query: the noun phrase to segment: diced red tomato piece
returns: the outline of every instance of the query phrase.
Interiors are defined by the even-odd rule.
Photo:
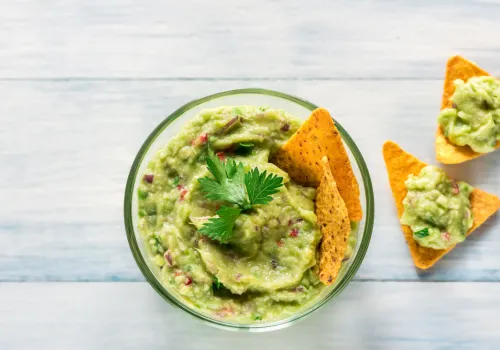
[[[284,240],[282,239],[277,242],[278,247],[283,247],[284,245]]]
[[[194,146],[200,146],[206,144],[208,140],[208,134],[206,133],[202,133],[195,139],[190,143]]]
[[[190,277],[186,277],[186,279],[184,283],[184,285],[187,285],[185,286],[191,285],[193,281],[192,280]]]
[[[290,237],[297,237],[299,234],[299,230],[297,228],[293,228],[290,233]]]
[[[442,235],[442,239],[445,241],[450,241],[448,240],[452,237],[450,237],[450,233],[446,232],[443,232]]]
[[[198,137],[198,145],[202,145],[206,143],[207,143],[208,139],[208,134],[206,133],[204,133],[199,136]]]
[[[185,195],[189,192],[188,191],[184,185],[177,185],[177,188],[180,192],[180,200],[184,200]]]
[[[180,200],[184,200],[185,195],[189,192],[188,191],[187,189],[182,189],[180,193]]]
[[[225,156],[224,152],[221,151],[216,153],[217,157],[221,160],[219,161],[225,161]]]

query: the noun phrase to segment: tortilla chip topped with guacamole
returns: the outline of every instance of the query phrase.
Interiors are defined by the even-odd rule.
[[[475,106],[468,103],[464,104],[465,111],[461,111],[462,106],[454,102],[453,98],[456,91],[457,82],[462,85],[468,83],[477,86],[479,82],[471,82],[470,79],[477,77],[489,77],[490,74],[472,62],[460,56],[454,56],[449,59],[447,63],[443,94],[441,107],[442,111],[439,119],[440,123],[436,135],[436,159],[445,164],[458,164],[478,157],[485,154],[482,149],[475,149],[482,152],[477,152],[470,147],[468,141],[462,136],[474,133],[473,138],[479,139],[479,143],[492,143],[494,147],[500,148],[500,140],[495,140],[494,129],[499,130],[498,126],[492,124],[500,124],[500,118],[497,116],[489,117],[489,121],[482,116],[483,120],[480,126],[475,125],[467,116],[462,116],[458,113],[464,113],[468,110],[472,110],[474,118],[480,114],[482,115],[483,109],[489,110],[493,109],[492,103],[486,102],[496,96],[497,102],[500,97],[496,95],[498,90],[494,88],[490,90],[489,97],[481,93],[480,99],[477,98],[478,94],[473,86],[469,94],[476,97],[472,100],[483,101],[479,106]],[[485,128],[490,128],[488,141],[484,140]],[[450,125],[446,131],[443,125]],[[453,133],[459,134],[455,137]],[[462,97],[466,94],[461,93]],[[460,143],[464,145],[458,145]]]
[[[386,165],[391,188],[396,204],[399,219],[401,219],[405,210],[404,201],[408,194],[408,190],[405,183],[410,176],[418,176],[428,165],[403,150],[395,143],[391,141],[387,141],[383,147],[383,153]],[[471,233],[484,222],[500,208],[500,199],[493,195],[478,189],[473,189],[469,197],[470,203],[470,208],[473,218],[472,226],[467,230],[466,235]],[[401,224],[401,226],[414,263],[418,268],[425,269],[429,268],[435,264],[440,258],[453,249],[455,244],[445,249],[434,249],[420,245],[414,237],[415,233],[409,226]]]
[[[360,190],[340,134],[336,127],[330,114],[326,109],[318,108],[312,112],[311,116],[305,121],[299,129],[278,151],[273,160],[280,168],[284,170],[298,183],[305,186],[318,187],[324,174],[321,160],[324,156],[328,157],[330,167],[340,195],[344,201],[348,211],[350,220],[359,222],[362,218],[362,210],[360,200]]]

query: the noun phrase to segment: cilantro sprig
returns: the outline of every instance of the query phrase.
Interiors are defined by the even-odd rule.
[[[244,172],[243,164],[232,159],[228,159],[225,161],[220,160],[209,146],[206,160],[208,169],[214,178],[206,177],[198,179],[202,191],[205,192],[205,198],[212,200],[223,200],[238,206],[234,207],[223,206],[216,212],[217,216],[210,218],[201,228],[198,232],[222,243],[227,243],[231,237],[235,221],[242,212],[250,209],[257,205],[267,204],[272,201],[272,195],[277,193],[283,184],[283,178],[277,175],[265,171],[261,173],[258,168],[253,168],[247,173]]]

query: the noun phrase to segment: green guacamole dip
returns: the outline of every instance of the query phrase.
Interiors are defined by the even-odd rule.
[[[301,122],[284,111],[264,107],[238,106],[204,110],[190,122],[162,149],[158,151],[148,165],[138,189],[139,230],[145,241],[149,257],[158,270],[157,275],[166,288],[184,302],[210,316],[242,323],[252,323],[289,317],[318,299],[326,287],[319,281],[317,273],[318,247],[321,237],[314,209],[315,189],[301,186],[293,182],[285,172],[269,162],[270,155],[283,145],[299,128]],[[208,200],[200,189],[198,179],[210,175],[206,165],[208,142],[221,160],[231,158],[243,163],[246,172],[255,167],[283,177],[284,184],[271,202],[242,213],[236,220],[232,237],[226,245],[200,234],[198,230],[225,202]],[[350,257],[356,244],[355,234],[358,224],[352,223],[352,232],[345,258]]]
[[[481,153],[485,153],[492,152],[495,148],[497,140],[500,140],[500,81],[489,76],[471,78],[465,83],[461,80],[455,80],[456,89],[451,99],[453,103],[453,108],[447,108],[442,110],[438,118],[439,123],[443,129],[445,135],[453,144],[461,146],[468,145],[476,152]]]
[[[444,171],[434,166],[428,166],[423,168],[418,176],[410,175],[405,182],[408,192],[403,202],[404,206],[404,212],[401,218],[401,223],[410,226],[413,232],[413,237],[421,246],[436,249],[445,249],[464,240],[468,231],[472,226],[473,222],[469,198],[473,188],[465,182],[455,182],[447,177]]]

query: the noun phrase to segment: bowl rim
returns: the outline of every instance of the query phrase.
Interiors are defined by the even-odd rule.
[[[343,141],[347,144],[355,159],[359,168],[365,189],[366,205],[364,218],[365,225],[358,251],[353,261],[340,282],[324,298],[313,304],[307,309],[284,319],[267,323],[243,324],[225,322],[216,319],[197,311],[178,300],[163,286],[148,266],[141,252],[136,238],[132,215],[132,201],[134,193],[134,188],[139,169],[145,155],[158,136],[175,120],[191,109],[201,104],[217,98],[233,95],[244,94],[257,94],[268,95],[288,100],[312,111],[320,107],[304,99],[284,93],[272,90],[260,88],[244,88],[224,91],[193,100],[183,105],[165,118],[149,135],[143,143],[134,159],[130,169],[125,188],[124,203],[124,222],[128,243],[137,265],[147,281],[160,296],[170,304],[178,307],[194,317],[219,328],[234,330],[252,331],[256,332],[273,330],[283,328],[309,315],[342,292],[355,275],[364,259],[370,243],[374,223],[375,207],[373,188],[368,168],[362,155],[356,144],[347,132],[334,117],[335,124],[341,135]]]

